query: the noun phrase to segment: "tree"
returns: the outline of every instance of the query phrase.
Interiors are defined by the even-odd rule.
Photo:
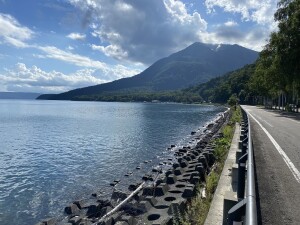
[[[294,101],[299,98],[295,96],[299,95],[300,83],[300,65],[299,61],[300,55],[300,0],[281,0],[278,4],[278,9],[273,18],[278,22],[278,31],[271,34],[269,42],[264,48],[260,55],[256,68],[255,74],[251,79],[249,85],[256,93],[256,94],[260,96],[276,98],[276,97]]]
[[[236,106],[238,104],[239,100],[236,94],[232,94],[228,100],[227,104],[228,102],[228,106],[229,104],[232,108],[232,106]]]

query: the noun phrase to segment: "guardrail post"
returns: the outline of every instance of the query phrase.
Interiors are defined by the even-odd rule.
[[[248,146],[248,137],[246,137],[242,142],[242,146],[241,151],[242,149],[242,155],[246,154],[246,153]]]
[[[246,163],[248,155],[246,152],[239,160],[238,165],[238,178],[237,193],[237,197],[239,200],[244,198],[245,188],[245,177]]]
[[[242,222],[245,215],[247,199],[244,199],[231,208],[228,213],[228,225],[233,225],[237,223],[235,222]]]

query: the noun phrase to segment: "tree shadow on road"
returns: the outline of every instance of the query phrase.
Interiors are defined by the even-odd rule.
[[[280,110],[270,109],[261,108],[268,112],[275,114],[276,114],[276,117],[282,117],[292,119],[296,121],[300,121],[300,113],[294,112],[288,112]]]

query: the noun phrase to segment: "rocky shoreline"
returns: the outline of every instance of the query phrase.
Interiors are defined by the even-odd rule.
[[[213,140],[220,137],[219,131],[223,124],[227,122],[229,110],[220,113],[216,119],[205,126],[205,130],[200,134],[194,131],[190,132],[196,142],[194,146],[177,147],[173,145],[168,149],[174,152],[174,158],[170,158],[168,162],[164,162],[161,164],[169,164],[170,168],[164,171],[158,166],[153,168],[151,172],[145,174],[140,182],[130,184],[128,187],[128,193],[115,189],[112,194],[110,199],[104,199],[99,197],[96,193],[92,194],[92,199],[75,201],[65,208],[66,217],[59,222],[54,218],[47,219],[43,220],[36,225],[113,225],[158,224],[166,225],[173,224],[173,218],[185,210],[188,201],[195,196],[196,186],[199,182],[204,182],[206,174],[209,173],[211,167],[215,161],[213,153],[214,149]],[[128,199],[128,196],[138,188],[141,190],[135,192],[132,198]],[[120,180],[115,180],[109,185],[114,186],[120,182]],[[111,216],[107,214],[117,207],[119,208]],[[126,201],[119,207],[120,203],[126,199]]]

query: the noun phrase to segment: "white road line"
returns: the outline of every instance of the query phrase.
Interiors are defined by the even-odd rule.
[[[298,169],[297,169],[289,158],[285,153],[283,150],[271,135],[262,125],[255,117],[248,112],[249,115],[253,118],[266,134],[269,138],[271,142],[272,142],[276,149],[282,157],[285,162],[295,178],[298,183],[300,183],[300,173]]]
[[[271,127],[275,127],[269,123],[265,120],[262,120]]]

